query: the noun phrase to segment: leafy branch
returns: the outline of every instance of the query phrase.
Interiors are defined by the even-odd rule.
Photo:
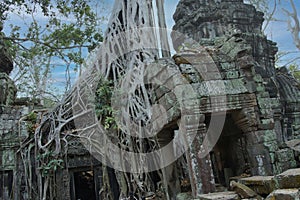
[[[88,52],[94,49],[103,39],[100,24],[105,18],[98,15],[95,9],[94,2],[90,0],[71,0],[67,1],[57,0],[53,1],[47,0],[40,1],[28,0],[16,0],[12,1],[4,1],[0,3],[0,25],[8,23],[9,18],[17,14],[28,27],[10,24],[10,33],[0,34],[0,39],[4,44],[14,62],[15,66],[14,79],[18,85],[19,89],[27,96],[43,99],[50,91],[51,81],[50,79],[53,71],[62,70],[58,68],[64,68],[65,72],[66,90],[70,88],[71,83],[70,70],[81,71],[81,66]],[[41,15],[43,16],[43,21],[36,17]]]

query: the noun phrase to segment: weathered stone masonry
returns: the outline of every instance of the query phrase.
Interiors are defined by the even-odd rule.
[[[148,66],[162,69],[156,76],[166,77],[167,68],[173,68],[180,72],[180,76],[196,91],[198,104],[189,104],[188,113],[181,113],[176,104],[177,100],[171,88],[160,86],[155,90],[156,100],[167,108],[168,124],[158,135],[161,146],[173,140],[174,132],[183,120],[186,125],[186,141],[191,142],[191,147],[184,155],[188,161],[187,172],[194,198],[200,194],[215,191],[217,184],[228,186],[228,178],[245,173],[253,175],[268,175],[279,174],[287,169],[299,167],[300,155],[295,146],[300,138],[300,97],[299,84],[290,76],[285,68],[275,69],[274,62],[277,49],[276,44],[266,38],[261,31],[263,20],[263,14],[255,10],[253,6],[244,4],[242,0],[180,0],[174,15],[175,24],[172,36],[177,54],[170,58],[159,59]],[[0,52],[0,71],[0,168],[1,172],[0,199],[6,199],[13,194],[14,199],[26,199],[25,184],[23,166],[23,161],[16,154],[20,147],[20,143],[28,140],[27,126],[22,117],[27,115],[32,108],[27,105],[16,105],[15,97],[16,91],[15,86],[8,76],[13,67],[5,53]],[[78,198],[87,190],[96,192],[90,199],[100,199],[99,191],[102,186],[103,177],[101,164],[92,157],[88,153],[78,141],[68,141],[71,147],[68,152],[67,163],[64,163],[65,168],[57,171],[55,175],[57,180],[57,196],[64,200]],[[217,143],[211,152],[204,158],[199,157],[201,146],[209,128],[212,113],[226,116],[222,133]],[[82,188],[76,183],[80,178],[92,176],[93,178],[85,181],[94,185],[90,188]],[[171,188],[176,189],[176,182],[179,177],[168,179]],[[171,175],[177,164],[175,162],[168,170]],[[109,178],[116,178],[111,170]],[[196,133],[195,141],[190,138]],[[174,81],[173,86],[178,83]]]
[[[212,74],[209,81],[196,83],[200,85],[209,82],[218,88],[217,81],[222,81],[226,86],[232,84],[233,88],[226,88],[225,94],[227,98],[225,109],[241,132],[240,137],[244,139],[245,159],[244,164],[250,164],[251,175],[267,175],[279,173],[286,169],[296,167],[299,162],[299,153],[284,145],[287,141],[299,138],[299,88],[299,84],[286,72],[282,69],[276,70],[274,66],[274,57],[277,51],[276,44],[265,37],[261,31],[263,19],[263,14],[255,10],[254,6],[244,4],[242,0],[223,0],[219,1],[209,0],[198,1],[188,0],[181,0],[174,15],[175,22],[173,38],[175,48],[179,50],[193,46],[202,45],[218,53],[212,56],[222,76],[209,72],[209,64],[201,63],[202,69],[206,67],[206,77]],[[199,94],[202,99],[208,94],[208,99],[213,99],[214,94],[205,92],[201,96],[201,89]],[[198,181],[203,183],[203,187],[211,182],[206,179],[199,177]],[[209,108],[212,103],[208,101],[203,104]],[[204,108],[203,113],[208,114],[211,110]],[[237,174],[242,172],[232,168]],[[223,153],[231,150],[223,149]],[[223,107],[220,104],[213,107]],[[203,189],[196,192],[202,192],[207,189]],[[226,132],[226,123],[223,131]]]
[[[12,193],[16,192],[16,199],[17,197],[17,192],[12,189],[21,186],[17,180],[18,175],[17,166],[18,165],[16,153],[20,146],[21,141],[28,136],[27,131],[26,124],[21,122],[22,117],[28,114],[28,107],[23,105],[15,105],[16,89],[13,81],[8,77],[13,68],[13,64],[10,57],[7,54],[6,50],[0,40],[0,181],[1,179],[0,188],[0,199],[9,199],[12,195]]]

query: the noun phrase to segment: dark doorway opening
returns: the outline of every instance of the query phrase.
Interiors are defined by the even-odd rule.
[[[73,187],[75,191],[73,193],[73,199],[76,200],[96,200],[95,187],[94,174],[95,173],[91,170],[87,171],[78,171],[73,173],[74,187]]]
[[[229,187],[229,179],[234,176],[239,176],[245,173],[248,173],[249,167],[249,161],[247,152],[246,147],[246,140],[241,129],[236,125],[231,115],[232,114],[227,114],[224,126],[220,137],[217,143],[213,149],[210,154],[212,163],[215,180],[216,184],[218,184]]]
[[[7,171],[4,171],[0,172],[0,200],[4,200],[11,199],[12,186],[13,180],[13,171],[11,170]]]

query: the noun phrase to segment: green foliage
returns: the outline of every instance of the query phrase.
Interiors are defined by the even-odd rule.
[[[34,112],[32,112],[28,114],[26,118],[27,123],[26,126],[27,130],[29,134],[34,134],[35,132],[37,120],[37,114]]]
[[[46,108],[53,108],[56,104],[56,103],[53,99],[49,98],[45,98],[43,99],[44,103],[43,106]]]
[[[117,128],[116,121],[115,123],[115,118],[113,117],[114,113],[115,112],[111,106],[111,101],[113,89],[113,86],[111,82],[103,79],[102,78],[99,82],[96,92],[96,97],[95,101],[96,109],[96,114],[104,126],[105,129],[113,128]]]
[[[53,153],[51,152],[45,152],[45,153],[38,155],[37,160],[39,160],[41,164],[39,168],[40,171],[41,169],[41,173],[43,177],[50,176],[48,175],[54,174],[54,172],[58,169],[63,169],[63,167],[64,161],[61,159],[53,157]]]
[[[69,89],[71,84],[70,77],[70,69],[79,70],[88,52],[94,49],[103,39],[100,24],[105,18],[98,16],[99,10],[94,10],[100,8],[98,2],[90,0],[44,0],[40,1],[30,0],[21,0],[7,1],[0,2],[0,23],[8,23],[10,16],[16,14],[23,18],[25,25],[14,24],[10,24],[10,33],[6,33],[7,36],[0,34],[0,41],[4,41],[7,51],[13,58],[17,72],[13,78],[18,85],[19,94],[35,98],[42,99],[49,93],[53,94],[53,88],[49,87],[51,84],[51,72],[56,71],[65,71],[66,81],[66,89]],[[42,20],[35,16],[39,16],[43,15]]]
[[[292,75],[296,80],[300,82],[300,71],[299,66],[298,66],[294,64],[293,64],[289,66],[289,70]]]

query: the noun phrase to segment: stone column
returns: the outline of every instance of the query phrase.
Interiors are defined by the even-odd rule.
[[[186,154],[187,161],[188,163],[189,173],[193,197],[196,197],[201,194],[213,192],[215,191],[214,177],[212,167],[211,160],[209,155],[203,158],[200,158],[201,145],[204,139],[206,132],[206,126],[204,122],[199,119],[199,115],[189,114],[191,115],[182,115],[180,123],[185,123],[184,132],[186,137],[186,141],[189,148]],[[205,119],[203,116],[201,118]]]
[[[273,173],[273,161],[271,158],[270,153],[271,155],[270,149],[266,146],[268,142],[270,142],[275,141],[271,138],[276,138],[276,135],[271,131],[257,130],[259,131],[256,131],[245,133],[247,146],[246,146],[249,157],[249,159],[251,170],[251,174],[254,175],[260,175],[265,176],[274,174]],[[276,146],[274,143],[274,149],[275,151]]]
[[[239,111],[233,115],[234,120],[237,125],[243,132],[245,136],[246,140],[248,157],[252,175],[273,175],[273,167],[274,161],[271,157],[272,153],[274,153],[278,148],[276,140],[276,134],[272,128],[272,119],[266,120],[261,120],[260,117],[262,109],[256,105],[253,105],[253,107],[244,108]]]

